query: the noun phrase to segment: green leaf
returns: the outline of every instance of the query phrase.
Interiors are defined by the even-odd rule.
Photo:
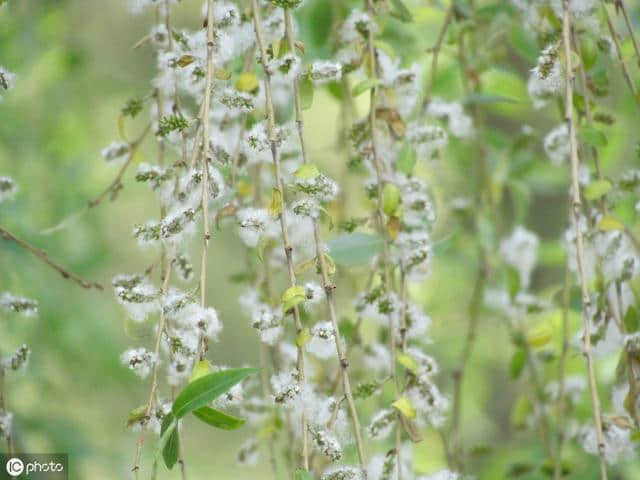
[[[336,263],[345,266],[350,267],[360,265],[366,263],[382,251],[384,242],[381,236],[377,234],[352,233],[337,236],[328,241],[327,244],[330,254]]]
[[[407,354],[403,353],[399,353],[397,356],[397,362],[399,363],[412,373],[418,375],[418,365],[412,357]]]
[[[161,435],[159,443],[159,447],[162,451],[163,459],[167,468],[171,470],[178,460],[179,456],[179,435],[177,427],[177,422],[171,412],[164,417],[161,426]]]
[[[518,270],[511,266],[507,266],[506,269],[506,274],[507,286],[510,297],[513,300],[519,292],[521,287],[520,282],[520,274]]]
[[[299,84],[299,88],[301,99],[301,105],[303,110],[306,110],[312,107],[313,102],[314,94],[314,85],[312,80],[309,75],[305,75],[301,80]]]
[[[547,344],[551,341],[552,337],[552,333],[550,328],[545,326],[536,328],[527,334],[527,342],[530,347],[534,348],[538,348],[543,346]]]
[[[378,86],[381,82],[381,80],[376,78],[367,78],[359,83],[353,88],[352,93],[352,97],[356,97],[365,92],[369,90]]]
[[[602,231],[624,231],[624,225],[620,221],[615,218],[611,216],[604,216],[600,221],[598,228]]]
[[[320,175],[319,169],[316,165],[308,163],[309,164],[304,164],[299,167],[294,173],[295,177],[304,180],[309,180],[314,178]]]
[[[600,130],[594,127],[586,126],[581,129],[581,137],[584,142],[594,147],[598,148],[605,147],[608,143],[606,135]]]
[[[192,412],[200,420],[216,428],[226,430],[234,430],[241,427],[247,420],[232,416],[210,407],[202,407]]]
[[[295,285],[290,287],[286,290],[282,296],[281,301],[284,314],[290,310],[294,307],[305,301],[306,297],[306,293],[305,288],[299,285]]]
[[[180,393],[175,400],[172,409],[174,415],[178,420],[189,413],[207,405],[216,398],[227,391],[235,385],[243,380],[249,375],[256,373],[258,370],[254,368],[240,368],[236,369],[228,369],[206,375],[188,384]]]
[[[274,187],[272,190],[272,196],[271,203],[269,207],[269,213],[274,217],[279,216],[282,212],[283,195],[280,189]]]
[[[388,182],[384,185],[383,190],[383,209],[384,213],[390,216],[394,214],[398,208],[400,203],[400,192],[398,187],[393,183]]]
[[[516,350],[511,359],[509,367],[510,374],[512,379],[517,379],[521,374],[524,368],[526,361],[526,352],[522,349]]]
[[[640,327],[640,315],[638,311],[634,306],[629,306],[624,318],[625,331],[630,332],[636,332]]]
[[[412,174],[417,160],[417,156],[415,150],[411,144],[405,143],[402,147],[398,154],[396,165],[397,170],[408,175]]]
[[[412,22],[413,18],[411,12],[401,0],[391,0],[391,4],[393,5],[393,10],[389,13],[403,22]]]
[[[296,340],[296,344],[298,347],[302,347],[310,340],[311,336],[309,328],[306,327],[302,329],[302,331],[297,335]]]
[[[295,475],[295,480],[313,480],[313,476],[308,471],[298,468]]]
[[[212,370],[209,361],[205,360],[200,360],[202,361],[197,362],[194,367],[190,375],[189,379],[189,383],[190,383],[206,375],[211,373]]]
[[[608,180],[602,179],[600,180],[596,180],[590,183],[584,190],[584,196],[589,200],[595,200],[607,194],[612,188],[612,184]]]

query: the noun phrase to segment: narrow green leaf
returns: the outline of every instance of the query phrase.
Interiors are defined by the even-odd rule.
[[[391,0],[391,4],[393,5],[393,10],[389,13],[393,16],[404,22],[412,22],[413,18],[411,13],[402,0]]]
[[[365,92],[379,85],[382,82],[378,79],[374,78],[367,78],[359,83],[353,88],[352,93],[352,97],[356,97]]]
[[[167,468],[171,470],[178,460],[179,456],[179,436],[177,426],[177,422],[173,414],[169,413],[164,418],[161,425],[161,434],[159,444],[159,448],[162,452],[163,459]]]
[[[516,350],[511,359],[509,367],[510,375],[513,380],[519,378],[524,368],[526,361],[526,352],[522,349]]]
[[[174,415],[178,420],[189,413],[207,405],[216,398],[250,375],[259,371],[254,368],[239,368],[225,370],[213,373],[203,376],[188,384],[180,393],[175,400],[172,409]]]
[[[581,128],[581,137],[584,142],[594,147],[598,148],[605,147],[608,143],[606,135],[600,130],[594,127],[587,127],[589,126]]]
[[[417,156],[415,150],[411,144],[405,143],[399,152],[396,164],[397,170],[408,175],[412,174],[417,160]]]
[[[383,240],[381,236],[377,234],[352,233],[337,236],[328,241],[327,244],[330,254],[336,263],[348,267],[360,265],[366,263],[383,250]]]
[[[592,182],[585,188],[584,193],[585,198],[589,200],[595,200],[607,194],[612,188],[612,184],[608,180],[603,179],[599,180],[596,180]]]
[[[202,421],[216,428],[227,430],[233,430],[241,427],[247,420],[232,416],[210,407],[202,407],[192,412],[196,417]]]

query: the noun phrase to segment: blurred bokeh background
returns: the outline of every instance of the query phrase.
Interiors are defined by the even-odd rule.
[[[153,262],[154,252],[140,250],[131,236],[133,225],[155,216],[156,202],[145,185],[133,183],[131,171],[116,202],[107,201],[54,234],[42,236],[41,231],[80,209],[110,182],[118,167],[104,163],[99,151],[118,136],[117,117],[128,99],[146,95],[155,69],[152,49],[131,47],[151,29],[152,15],[131,16],[125,0],[11,0],[0,11],[0,63],[18,75],[15,88],[0,103],[0,173],[13,177],[21,187],[15,198],[0,207],[0,224],[45,250],[55,259],[82,276],[106,284],[105,292],[87,291],[65,281],[27,253],[6,242],[0,243],[0,289],[39,300],[41,313],[35,318],[0,316],[0,353],[5,356],[24,342],[34,350],[27,370],[7,377],[7,404],[16,415],[19,451],[70,453],[72,478],[126,479],[132,463],[136,436],[126,429],[127,413],[145,399],[148,386],[120,365],[119,354],[133,343],[122,311],[108,286],[114,274],[141,271]],[[503,193],[505,234],[517,218],[542,237],[540,264],[535,273],[534,290],[555,289],[563,280],[563,254],[559,239],[566,225],[567,172],[550,164],[541,147],[541,136],[561,122],[557,107],[534,111],[526,93],[526,77],[539,51],[533,39],[506,15],[501,21],[508,43],[495,38],[491,53],[494,65],[483,74],[484,92],[512,98],[517,103],[488,103],[485,107],[492,129],[488,132],[489,162]],[[446,213],[445,202],[469,192],[473,181],[468,174],[474,154],[472,145],[454,142],[447,154],[436,162],[419,166],[419,173],[431,179],[442,214],[435,237],[446,239],[435,258],[431,280],[411,291],[433,318],[431,353],[442,363],[442,389],[450,393],[450,374],[459,357],[476,264],[474,240],[457,218]],[[514,431],[508,418],[519,385],[509,380],[508,365],[513,349],[502,320],[483,314],[477,344],[465,383],[463,430],[466,444],[496,446],[492,451],[473,460],[479,479],[500,479],[511,462],[539,456],[542,447],[534,432]],[[224,333],[211,354],[216,362],[232,365],[257,364],[256,338],[235,302],[241,288],[227,279],[245,268],[244,251],[231,224],[215,232],[211,251],[208,298],[224,322]],[[267,468],[239,469],[235,464],[235,452],[247,432],[220,433],[192,422],[186,439],[187,463],[193,478],[233,478],[240,480],[269,478]],[[320,91],[307,117],[312,158],[340,180],[353,212],[367,207],[357,190],[363,178],[345,172],[343,155],[337,152],[339,106],[334,97]],[[603,156],[604,173],[613,177],[639,161],[633,148],[640,138],[639,115],[618,73],[614,74],[605,110],[616,115],[616,124],[607,130],[609,141]],[[408,1],[416,22],[408,25],[390,19],[385,26],[384,41],[425,68],[445,10],[438,2]],[[308,58],[328,56],[331,10],[326,0],[307,0],[298,13]],[[447,99],[459,99],[461,90],[454,46],[445,46],[434,93]],[[430,432],[417,447],[418,471],[429,472],[446,465],[438,432]],[[183,0],[174,10],[173,24],[195,30],[201,22],[199,1]],[[577,460],[572,478],[595,479],[594,459],[583,454],[576,444],[567,449]],[[527,123],[538,136],[531,148],[510,157],[507,147]],[[599,361],[599,372],[608,384],[614,375],[616,358]],[[620,204],[616,213],[630,225],[636,225],[632,201]],[[631,460],[621,466],[619,478],[640,478],[640,470]],[[142,149],[140,160],[152,159],[156,148],[151,140]],[[570,357],[570,370],[579,373],[584,367],[578,354]],[[507,185],[515,177],[522,196],[519,200]],[[632,19],[638,24],[640,7],[632,1]],[[143,121],[126,125],[133,136]],[[367,103],[362,95],[359,113],[366,113]],[[151,456],[154,439],[149,437],[146,453]],[[177,478],[178,473],[161,473],[160,478]],[[560,313],[553,311],[555,326],[559,325]],[[341,302],[349,304],[347,288]],[[588,410],[587,400],[579,407]]]

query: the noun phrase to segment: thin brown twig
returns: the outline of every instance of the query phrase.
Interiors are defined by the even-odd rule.
[[[260,9],[257,0],[252,0],[252,9],[256,38],[264,74],[263,84],[265,91],[265,99],[267,114],[268,132],[274,169],[276,187],[282,195],[284,191],[279,151],[276,139],[276,130],[275,113],[272,99],[271,84],[272,73],[270,69],[264,39]],[[293,248],[290,242],[288,232],[286,211],[283,207],[278,216],[280,221],[282,242],[286,259],[290,287],[294,287],[296,283],[295,266],[293,260]],[[301,420],[302,440],[302,464],[304,469],[309,471],[309,461],[308,428],[306,416],[303,412]],[[297,378],[300,385],[304,384],[304,355],[302,346],[297,345]],[[303,329],[298,306],[294,305],[292,309],[296,334],[300,335]]]
[[[214,46],[214,39],[213,30],[214,26],[213,17],[213,0],[208,0],[207,5],[207,58],[204,97],[201,114],[201,121],[203,128],[204,155],[202,159],[202,195],[201,202],[203,218],[203,237],[200,278],[199,286],[200,290],[200,304],[204,309],[206,300],[207,262],[207,256],[210,233],[208,207],[209,203],[208,180],[208,164],[210,156],[210,123],[209,118],[212,84],[214,72],[213,52]],[[201,334],[199,341],[198,351],[200,359],[203,359],[206,352],[206,337]],[[193,146],[197,149],[197,144]]]
[[[158,383],[158,378],[159,356],[161,343],[165,328],[166,317],[163,309],[161,305],[160,310],[160,316],[154,348],[155,361],[152,371],[152,375],[150,391],[143,418],[149,420],[155,400]],[[135,462],[132,470],[137,479],[139,475],[141,456],[146,430],[146,425],[143,425],[136,446]],[[167,292],[171,276],[172,266],[172,259],[167,257],[167,262],[164,268],[165,274],[162,285],[160,295],[162,296]]]
[[[361,428],[358,414],[353,396],[348,370],[349,364],[347,352],[340,339],[338,321],[338,317],[335,299],[335,286],[330,280],[327,267],[323,244],[317,219],[312,218],[317,261],[320,267],[320,274],[322,279],[329,319],[333,328],[337,355],[341,371],[343,387],[352,422],[357,453],[360,467],[363,471],[366,467],[366,461],[361,433]],[[293,79],[293,85],[295,112],[298,134],[302,153],[303,163],[309,163],[304,132],[304,120],[298,77]],[[292,24],[291,11],[285,8],[285,29],[290,51],[294,51],[295,46]]]
[[[452,20],[455,3],[452,2],[446,12],[445,17],[434,46],[430,50],[432,57],[430,73],[422,106],[423,111],[427,107],[431,100],[434,85],[437,73],[439,56],[446,32]]]
[[[605,456],[605,447],[600,404],[591,348],[591,303],[585,270],[584,241],[580,223],[582,201],[579,180],[579,161],[573,99],[573,89],[574,73],[571,54],[571,43],[570,39],[571,23],[568,0],[563,0],[563,41],[565,61],[565,89],[566,103],[565,118],[569,133],[570,146],[572,209],[576,238],[578,270],[583,302],[584,337],[583,354],[586,360],[591,396],[600,464],[600,480],[607,480],[607,470]]]
[[[640,63],[640,46],[636,38],[634,30],[624,2],[623,0],[614,0],[614,4],[617,11],[621,11],[623,15],[628,32],[631,39],[636,56]]]
[[[640,106],[640,98],[626,63],[623,53],[618,32],[615,26],[606,5],[603,8],[606,17],[608,28],[615,46],[617,56],[627,85],[636,103]]]
[[[111,195],[111,200],[114,201],[122,188],[122,180],[127,170],[132,163],[136,153],[152,126],[148,124],[141,134],[133,141],[129,143],[129,150],[126,158],[111,183],[99,194],[88,201],[86,206],[72,214],[66,217],[61,221],[55,225],[42,230],[40,233],[44,235],[49,235],[65,228],[73,221],[86,213],[103,202],[108,195]]]
[[[27,242],[18,238],[12,233],[5,228],[0,226],[0,237],[6,240],[11,241],[38,258],[51,268],[59,273],[64,278],[72,281],[84,288],[89,289],[94,289],[103,290],[103,285],[97,282],[86,281],[77,275],[71,272],[64,267],[50,259],[48,254],[45,250],[35,247]]]

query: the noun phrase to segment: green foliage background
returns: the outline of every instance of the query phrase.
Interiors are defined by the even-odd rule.
[[[17,86],[0,102],[0,173],[12,176],[21,187],[17,197],[0,208],[0,223],[48,252],[79,275],[105,283],[105,292],[85,291],[63,280],[26,253],[5,242],[0,245],[0,289],[40,300],[38,318],[0,317],[0,351],[4,356],[25,341],[34,350],[27,370],[7,378],[8,407],[16,413],[19,448],[33,452],[68,452],[71,457],[71,478],[126,478],[133,460],[135,436],[125,429],[127,413],[144,398],[148,387],[119,364],[119,354],[132,343],[133,333],[108,286],[115,273],[141,271],[153,262],[152,252],[140,250],[131,236],[132,226],[154,215],[155,201],[145,186],[132,182],[131,171],[117,201],[104,203],[54,235],[44,236],[38,232],[81,208],[110,182],[116,170],[101,159],[99,150],[118,136],[117,117],[126,100],[147,94],[155,62],[148,48],[131,48],[150,28],[152,18],[128,14],[125,1],[65,0],[10,0],[9,8],[0,11],[0,63],[18,74]],[[511,156],[508,149],[525,123],[541,136],[561,121],[556,106],[534,112],[526,93],[526,77],[540,49],[509,13],[508,2],[479,1],[496,33],[471,61],[490,66],[482,76],[485,93],[515,100],[482,104],[488,120],[489,159],[506,234],[517,219],[542,236],[540,267],[536,270],[533,288],[553,292],[561,287],[564,259],[559,239],[566,225],[567,170],[550,165],[537,138],[530,149]],[[466,445],[488,445],[492,450],[476,456],[471,470],[481,479],[502,479],[509,464],[542,458],[542,448],[535,433],[513,430],[508,417],[520,386],[510,380],[508,367],[513,348],[501,320],[484,315],[465,385],[463,428]],[[433,319],[433,354],[442,364],[442,390],[450,393],[450,374],[459,357],[476,263],[476,251],[469,227],[444,212],[435,236],[442,239],[431,279],[414,291]],[[244,253],[229,223],[212,236],[208,298],[226,327],[212,354],[215,361],[232,365],[257,364],[256,338],[235,302],[241,290],[228,277],[244,270]],[[222,432],[191,422],[186,442],[188,468],[193,479],[233,475],[237,480],[267,478],[268,468],[242,469],[235,466],[234,454],[247,431]],[[608,63],[614,80],[605,110],[616,115],[616,125],[605,129],[610,142],[603,152],[604,172],[612,177],[638,162],[634,147],[640,138],[637,122],[639,114],[613,62]],[[329,93],[320,90],[307,117],[311,157],[335,176],[344,177],[343,192],[356,192],[361,178],[345,174],[344,158],[336,152],[338,103]],[[445,9],[417,0],[407,2],[416,20],[411,25],[389,19],[382,40],[409,61],[419,61],[425,68],[431,57],[425,52],[434,43]],[[419,166],[419,173],[430,177],[440,204],[472,189],[473,146],[455,142],[437,163]],[[308,0],[298,13],[308,58],[329,57],[331,19],[330,1]],[[454,46],[445,46],[434,93],[449,100],[462,97]],[[418,471],[429,472],[446,464],[438,433],[430,432],[418,447]],[[582,454],[579,446],[569,445],[568,452],[576,461],[571,479],[596,479],[596,459]],[[174,24],[197,28],[201,2],[185,0],[174,11]],[[631,199],[615,211],[631,228],[638,227]],[[602,384],[611,384],[616,358],[598,362]],[[358,194],[347,194],[349,212],[363,211],[368,205]],[[640,478],[640,468],[629,461],[618,469],[621,478]],[[560,311],[540,320],[554,327],[554,342],[559,345]],[[575,354],[569,362],[571,372],[584,371],[582,358]],[[155,155],[154,142],[146,142],[139,160]],[[144,119],[126,125],[129,137],[135,136]],[[364,95],[358,99],[361,115],[368,109]],[[630,2],[636,23],[640,14],[637,2]],[[585,419],[589,411],[586,395],[580,407]],[[496,244],[495,232],[488,232],[486,241]],[[600,395],[608,405],[608,391]],[[581,319],[574,313],[576,329]]]

